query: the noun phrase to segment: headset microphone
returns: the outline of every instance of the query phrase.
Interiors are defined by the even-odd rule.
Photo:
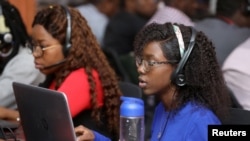
[[[67,61],[64,59],[54,64],[47,66],[44,67],[43,70],[45,69],[49,69],[60,65],[64,63],[65,62]]]

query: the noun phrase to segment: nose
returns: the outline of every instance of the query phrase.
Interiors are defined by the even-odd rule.
[[[39,52],[39,51],[36,50],[36,48],[32,51],[32,56],[33,54],[34,58],[37,58],[41,56]]]
[[[140,74],[144,74],[145,72],[144,66],[141,64],[142,65],[138,65],[137,68],[137,72]]]
[[[32,53],[35,58],[42,57],[43,55],[43,51],[40,46],[37,45],[33,47],[32,52]]]

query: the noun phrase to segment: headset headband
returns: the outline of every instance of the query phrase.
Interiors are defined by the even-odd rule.
[[[171,81],[173,81],[176,85],[180,86],[184,86],[186,83],[184,74],[182,72],[183,68],[185,65],[193,49],[195,43],[196,31],[195,29],[191,27],[192,33],[190,40],[189,46],[188,47],[186,51],[187,52],[184,52],[183,56],[180,61],[176,69],[173,73],[171,77]],[[179,28],[178,26],[174,25],[174,30],[178,40],[180,51],[181,54],[182,48],[182,43],[180,44],[179,42],[183,42],[183,46],[184,44],[182,36],[176,34],[181,34],[181,32]],[[177,26],[178,28],[176,28]]]

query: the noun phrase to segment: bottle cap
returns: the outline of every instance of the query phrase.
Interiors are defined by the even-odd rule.
[[[142,99],[132,97],[128,97],[122,96],[121,99],[123,101],[120,107],[120,116],[124,116],[127,117],[127,116],[131,117],[135,117],[144,116],[144,103]]]

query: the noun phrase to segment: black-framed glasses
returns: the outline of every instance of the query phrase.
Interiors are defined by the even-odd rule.
[[[152,68],[163,64],[169,64],[176,63],[176,61],[158,61],[146,60],[139,57],[136,57],[135,60],[136,66],[139,67],[142,65],[142,66],[144,70],[144,71],[148,71]]]
[[[48,46],[34,45],[31,44],[30,46],[32,53],[36,53],[37,56],[40,57],[44,55],[44,51],[49,49],[54,48],[59,46],[59,44],[56,44]]]

